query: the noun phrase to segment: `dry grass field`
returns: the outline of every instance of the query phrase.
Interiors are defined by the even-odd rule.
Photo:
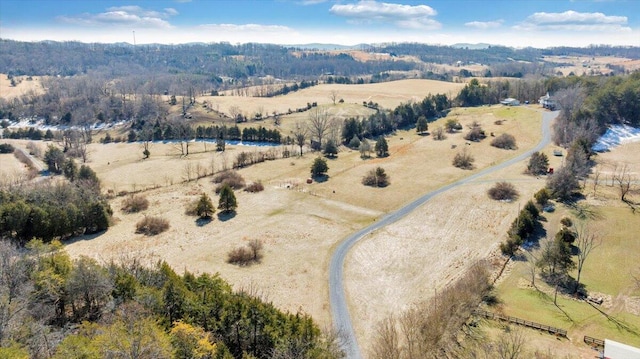
[[[39,76],[33,76],[31,80],[27,80],[27,76],[15,76],[16,86],[11,86],[11,81],[8,79],[6,74],[0,74],[0,98],[11,99],[28,93],[33,90],[36,93],[43,93],[44,91]]]
[[[157,187],[143,192],[151,202],[150,208],[141,214],[125,214],[120,210],[123,196],[113,200],[115,224],[105,233],[96,237],[78,239],[66,247],[73,256],[86,255],[106,260],[132,256],[153,262],[162,258],[179,271],[217,272],[237,288],[252,287],[284,310],[308,312],[325,327],[331,323],[328,305],[327,266],[333,247],[347,235],[421,194],[472,173],[455,168],[450,163],[456,152],[466,146],[476,158],[478,169],[497,163],[536,143],[539,135],[540,115],[534,109],[493,107],[454,110],[450,113],[465,126],[465,130],[442,141],[435,141],[429,136],[420,136],[413,131],[402,131],[388,138],[391,156],[361,160],[359,153],[343,148],[336,160],[329,160],[329,181],[322,183],[305,183],[314,154],[258,164],[238,171],[247,182],[261,180],[266,190],[255,194],[237,192],[239,206],[237,215],[230,219],[215,219],[210,223],[199,226],[194,217],[184,215],[186,205],[204,191],[212,195],[214,187],[209,177],[183,184],[186,165],[210,170],[212,161],[217,171],[226,163],[230,165],[237,153],[247,147],[229,146],[225,154],[212,152],[212,144],[205,153],[202,142],[192,145],[193,154],[181,159],[173,144],[153,144],[150,159],[142,160],[142,148],[135,144],[91,144],[89,165],[97,171],[105,187],[114,193]],[[397,308],[394,303],[414,301],[423,291],[417,282],[428,288],[434,279],[439,286],[455,277],[455,272],[463,267],[459,257],[436,259],[441,251],[449,251],[460,238],[456,234],[449,240],[431,246],[432,252],[402,268],[405,279],[428,263],[434,263],[433,273],[444,273],[442,277],[417,276],[406,282],[405,291],[398,291],[390,308]],[[493,213],[486,222],[466,228],[467,220],[453,221],[471,203],[457,192],[441,198],[440,208],[433,202],[429,205],[451,214],[441,234],[471,233],[490,224],[494,236],[502,232],[512,211],[515,216],[516,205],[484,201],[472,216],[485,218],[484,213]],[[467,146],[462,138],[467,126],[476,119],[488,131],[497,134],[508,132],[519,138],[519,151],[506,151],[489,146],[490,138]],[[240,268],[225,262],[228,251],[253,239],[264,240],[266,253],[261,264]],[[146,215],[162,215],[170,221],[171,229],[152,238],[134,234],[136,222]],[[391,178],[391,186],[380,189],[365,187],[359,182],[365,173],[376,166],[383,166]],[[478,248],[478,255],[486,254],[487,237],[473,235],[468,248]],[[365,297],[378,288],[375,282],[367,280],[357,290]],[[423,216],[416,225],[426,233],[437,227],[424,221],[437,219]],[[370,326],[383,317],[383,311],[367,319]],[[365,268],[377,271],[376,262],[370,260]],[[442,125],[446,118],[430,124],[431,129]],[[481,184],[482,189],[477,196],[484,199],[484,188],[489,184]],[[498,117],[507,120],[501,125],[493,124]],[[477,192],[473,187],[462,191]],[[350,296],[357,296],[349,286]],[[453,254],[466,255],[467,250]],[[355,266],[349,261],[349,270]],[[361,252],[357,248],[354,258]]]
[[[609,74],[612,70],[607,67],[607,65],[621,66],[628,71],[634,71],[640,68],[640,60],[636,60],[610,56],[595,57],[579,56],[545,56],[544,60],[549,62],[562,63],[567,63],[568,65],[554,68],[554,72],[562,72],[563,75],[566,76],[573,72],[575,75],[579,76],[584,73],[590,75],[592,70],[595,73]]]
[[[22,177],[26,174],[26,169],[24,165],[11,153],[7,154],[0,154],[0,184],[12,182]]]
[[[391,109],[402,103],[413,101],[421,101],[426,95],[444,93],[452,99],[465,84],[419,79],[412,79],[389,82],[357,85],[329,84],[322,84],[294,92],[287,95],[268,98],[240,96],[204,96],[197,99],[199,103],[206,101],[211,104],[211,108],[229,115],[229,109],[233,106],[239,107],[242,113],[249,116],[262,111],[263,114],[270,114],[274,112],[285,113],[290,109],[294,111],[298,108],[305,107],[307,103],[316,102],[320,105],[333,103],[330,95],[333,90],[337,93],[337,99],[343,99],[346,104],[353,104],[362,105],[363,101],[377,103],[384,108]]]

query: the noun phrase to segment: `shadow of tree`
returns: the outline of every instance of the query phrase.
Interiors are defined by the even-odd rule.
[[[236,216],[236,212],[234,211],[227,211],[229,212],[224,211],[217,214],[218,219],[223,222],[232,219]]]
[[[583,220],[596,220],[602,218],[602,214],[593,206],[589,205],[585,203],[581,203],[576,201],[577,202],[571,202],[565,203],[572,211],[576,218]]]
[[[326,182],[329,178],[329,176],[325,174],[326,175],[320,175],[314,176],[312,177],[315,182],[321,183]]]
[[[205,217],[203,218],[199,218],[195,220],[196,225],[200,227],[204,226],[212,222],[213,218],[211,217]]]
[[[639,333],[637,329],[632,327],[626,323],[625,323],[610,315],[594,305],[593,303],[587,301],[586,304],[587,303],[593,308],[602,314],[604,317],[615,325],[617,329],[626,331],[627,332],[635,335],[639,335]]]

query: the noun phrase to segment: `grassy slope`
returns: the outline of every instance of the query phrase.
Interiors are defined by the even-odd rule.
[[[498,296],[502,300],[501,309],[506,314],[549,325],[567,329],[571,338],[576,342],[581,342],[583,335],[620,341],[631,345],[640,346],[640,316],[628,312],[625,308],[625,302],[632,296],[640,296],[640,291],[634,287],[632,273],[639,265],[637,259],[640,252],[640,243],[637,239],[637,234],[640,230],[640,214],[633,214],[627,207],[597,207],[599,218],[593,222],[593,226],[603,239],[601,245],[594,250],[585,263],[581,280],[585,284],[588,291],[611,296],[612,300],[601,306],[594,307],[583,301],[578,301],[562,295],[558,295],[558,307],[553,304],[553,290],[539,279],[535,282],[541,292],[523,284],[530,283],[527,262],[520,262],[515,265],[511,273],[498,287]],[[547,228],[548,233],[554,233],[556,229]],[[560,213],[552,215],[559,218]],[[549,222],[555,222],[551,217]],[[571,275],[576,276],[575,270]]]

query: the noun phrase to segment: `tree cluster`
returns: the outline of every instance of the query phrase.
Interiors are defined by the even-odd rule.
[[[88,167],[83,165],[78,171],[69,170],[70,183],[47,184],[43,183],[23,186],[6,190],[0,190],[0,236],[11,239],[17,243],[23,244],[34,238],[40,239],[46,242],[56,239],[62,239],[85,233],[94,233],[106,230],[109,226],[112,211],[106,200],[100,193],[100,187],[94,172]]]
[[[286,95],[291,92],[295,92],[306,88],[318,85],[318,81],[307,81],[303,80],[298,84],[297,82],[291,85],[284,84],[281,89],[267,92],[264,96],[259,97],[273,97],[281,95]]]
[[[340,358],[341,354],[335,342],[325,338],[318,327],[308,315],[300,313],[285,313],[250,293],[232,290],[231,286],[217,275],[184,273],[179,275],[163,262],[147,265],[134,258],[102,265],[92,259],[84,257],[72,260],[59,243],[30,242],[27,250],[19,250],[6,241],[1,241],[0,308],[3,314],[0,318],[0,356],[42,358],[75,358],[134,357],[143,359],[172,358],[283,358],[292,353],[308,358]]]
[[[507,233],[508,238],[499,245],[502,253],[509,256],[513,256],[518,249],[518,247],[531,238],[531,237],[540,225],[539,220],[539,211],[533,201],[528,201],[517,217],[512,223]]]
[[[34,127],[30,127],[26,128],[17,128],[13,130],[9,129],[4,129],[2,136],[4,138],[11,139],[15,139],[48,140],[52,140],[54,137],[54,133],[49,129],[44,132]]]
[[[361,183],[367,186],[378,187],[385,187],[389,185],[390,181],[389,177],[385,171],[382,167],[377,167],[371,170],[364,176]]]
[[[418,126],[418,122],[421,121],[420,128],[422,131],[426,131],[428,127],[424,122],[441,114],[452,106],[451,102],[446,95],[441,94],[426,96],[421,102],[400,104],[392,111],[386,111],[380,110],[366,118],[350,118],[344,121],[341,138],[344,144],[349,145],[350,141],[356,136],[360,141],[364,138],[376,138],[380,136],[389,134],[399,128],[414,126]]]

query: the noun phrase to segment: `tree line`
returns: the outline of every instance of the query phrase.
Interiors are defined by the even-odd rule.
[[[398,129],[417,125],[418,120],[432,119],[437,116],[441,115],[453,105],[451,101],[445,94],[427,95],[422,101],[405,103],[399,105],[391,111],[384,111],[380,110],[366,118],[350,118],[344,121],[342,128],[342,140],[345,145],[348,145],[352,139],[357,138],[361,140],[365,138],[376,138],[380,136],[389,134]]]
[[[283,140],[280,132],[276,129],[271,130],[262,126],[254,127],[246,127],[241,130],[237,125],[231,126],[222,125],[198,126],[194,129],[191,125],[182,120],[161,122],[157,121],[152,125],[149,123],[141,124],[137,130],[132,129],[127,137],[128,142],[141,141],[150,141],[191,140],[195,139],[208,140],[227,140],[249,142],[266,142],[278,144]],[[107,143],[114,140],[110,136],[103,141]]]

